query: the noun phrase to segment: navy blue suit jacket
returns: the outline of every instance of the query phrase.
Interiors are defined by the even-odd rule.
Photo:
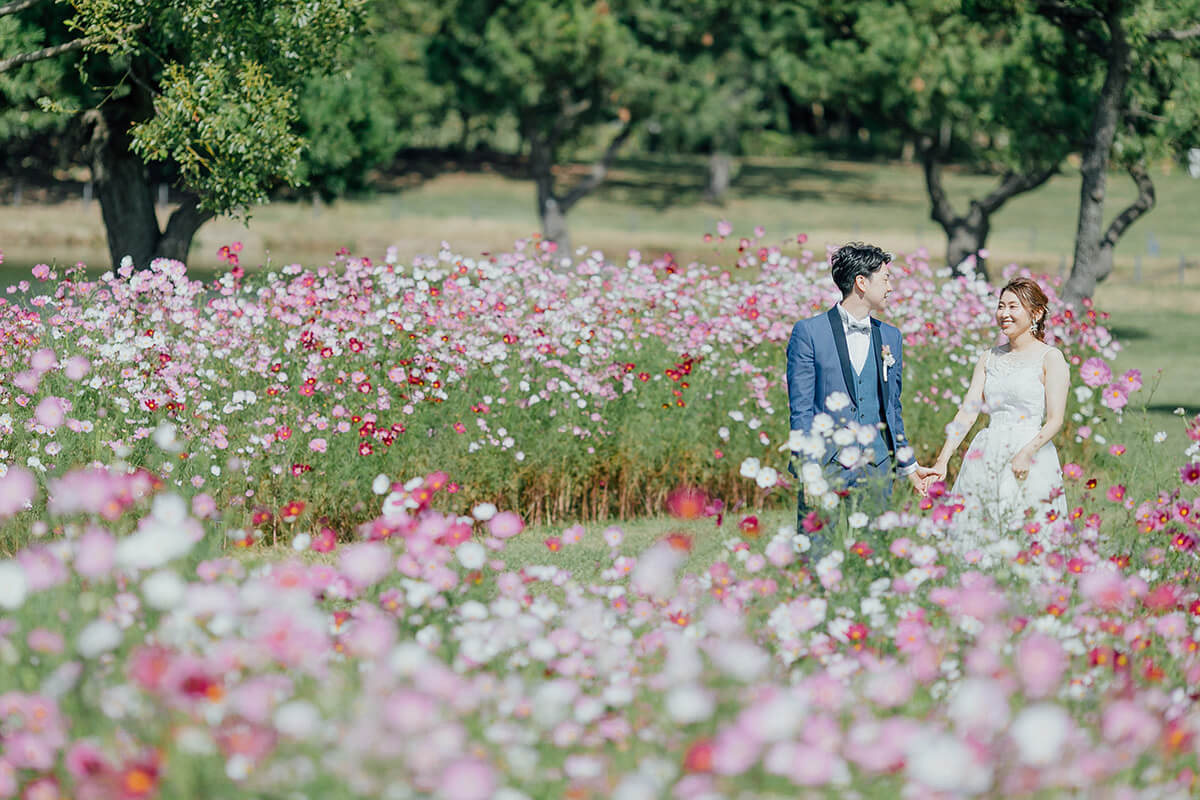
[[[843,427],[853,419],[858,400],[854,388],[854,372],[849,358],[844,327],[836,306],[827,312],[795,323],[787,348],[787,375],[790,429],[809,433],[815,415],[824,411],[833,416],[838,427]],[[880,395],[883,399],[883,418],[886,424],[885,441],[899,469],[909,467],[915,462],[904,429],[901,400],[903,358],[901,333],[896,327],[871,318],[872,349],[879,375]],[[837,391],[850,397],[850,405],[838,412],[827,411],[826,399]],[[888,367],[885,382],[882,355],[884,345],[888,347],[895,363]],[[836,452],[827,453],[826,461],[832,460]]]

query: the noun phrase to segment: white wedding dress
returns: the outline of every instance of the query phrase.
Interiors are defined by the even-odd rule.
[[[974,437],[969,446],[951,492],[963,498],[964,508],[955,517],[954,532],[960,546],[979,546],[999,539],[1007,532],[1019,530],[1031,522],[1038,523],[1042,531],[1065,519],[1067,512],[1060,461],[1054,443],[1048,442],[1036,452],[1026,480],[1020,481],[1014,476],[1010,463],[1015,454],[1033,439],[1044,423],[1045,409],[1045,388],[1042,378],[1044,357],[1053,348],[1045,346],[1033,355],[1010,353],[994,347],[985,357],[984,407],[990,415],[989,424]]]

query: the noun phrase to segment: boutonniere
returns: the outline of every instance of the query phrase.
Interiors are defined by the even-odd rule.
[[[888,345],[883,345],[882,349],[883,377],[885,383],[888,379],[888,368],[895,364],[895,359]]]

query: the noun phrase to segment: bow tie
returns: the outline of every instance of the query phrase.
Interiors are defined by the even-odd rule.
[[[847,315],[843,318],[847,333],[860,332],[869,334],[871,327],[870,318],[860,322],[853,319]]]

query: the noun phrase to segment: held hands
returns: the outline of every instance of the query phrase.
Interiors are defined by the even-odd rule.
[[[935,481],[944,479],[945,469],[939,474],[935,467],[924,467],[918,464],[917,468],[912,472],[908,474],[908,479],[914,490],[922,497],[926,496],[930,484]]]

